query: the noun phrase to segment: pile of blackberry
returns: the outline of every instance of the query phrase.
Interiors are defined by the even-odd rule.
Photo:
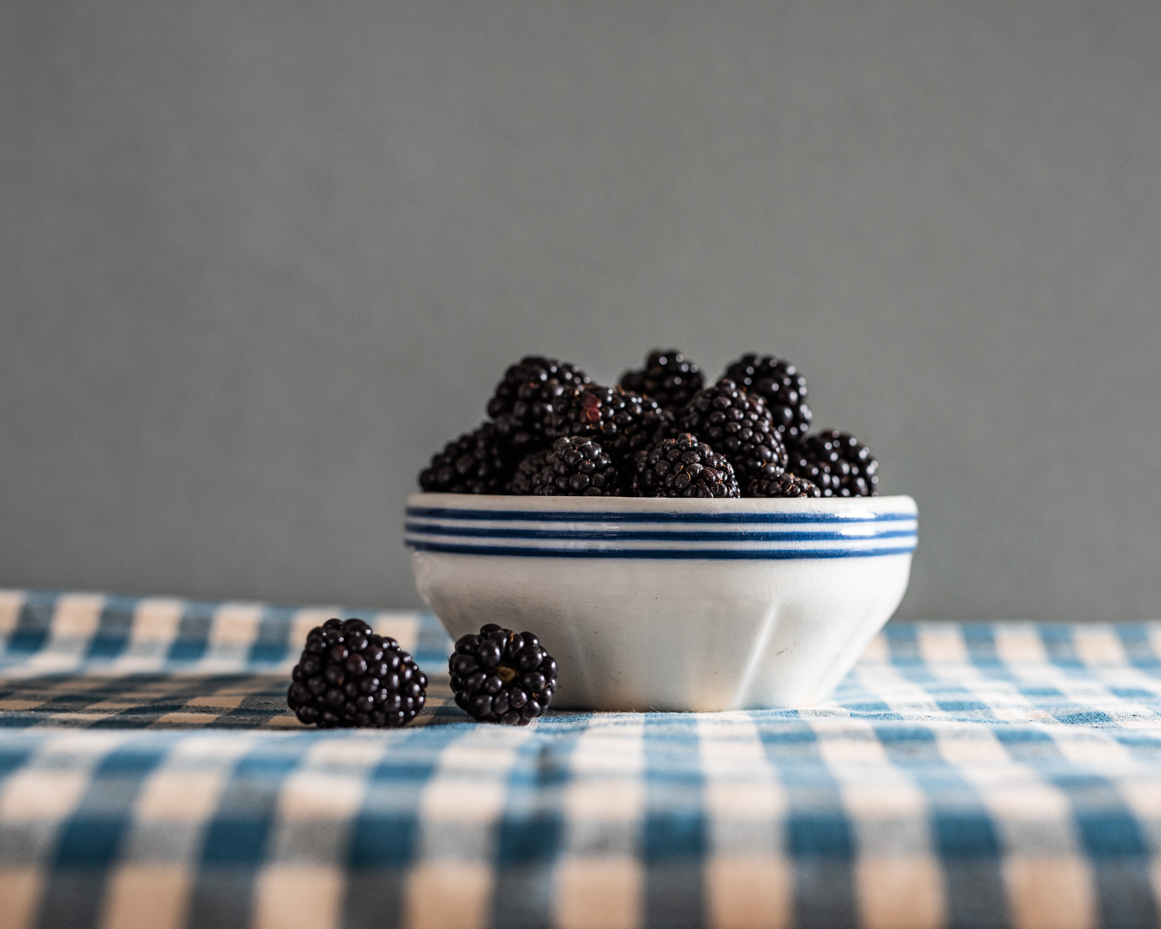
[[[321,728],[350,727],[400,727],[411,721],[425,704],[428,678],[393,638],[376,635],[366,622],[356,619],[341,620],[334,618],[311,630],[299,661],[292,671],[292,682],[287,695],[288,706],[304,724],[315,724]]]
[[[625,371],[616,387],[597,386],[576,364],[530,355],[508,368],[486,407],[491,420],[447,445],[420,474],[420,488],[429,492],[534,495],[789,497],[875,496],[878,491],[878,463],[867,447],[851,434],[832,430],[809,434],[812,418],[805,379],[793,364],[776,356],[747,353],[729,365],[720,380],[707,386],[700,368],[675,349],[653,350],[641,368]]]

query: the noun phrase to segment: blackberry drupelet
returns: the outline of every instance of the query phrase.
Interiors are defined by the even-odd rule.
[[[428,467],[419,474],[420,489],[429,492],[492,494],[501,492],[511,476],[515,459],[507,442],[501,437],[492,423],[486,423],[473,432],[464,434],[434,455]]]
[[[519,362],[509,367],[487,405],[487,414],[496,421],[497,429],[519,457],[548,444],[544,431],[545,423],[563,396],[590,383],[589,377],[574,364],[537,356],[527,356]]]
[[[854,436],[838,430],[829,430],[813,436],[808,436],[803,445],[804,456],[829,474],[829,488],[822,488],[824,496],[877,496],[878,478],[878,462],[867,447]]]
[[[298,664],[294,668],[286,702],[301,722],[325,728],[344,727],[398,727],[410,722],[424,705],[428,680],[409,654],[392,638],[376,635],[365,621],[331,619],[310,631]]]
[[[740,497],[740,493],[733,467],[726,458],[713,452],[712,448],[686,432],[673,439],[662,439],[647,451],[639,453],[635,458],[636,472],[635,492],[643,496],[674,497]]]
[[[482,626],[479,634],[462,636],[456,643],[455,651],[449,659],[450,682],[457,704],[478,721],[511,725],[526,725],[545,711],[557,686],[557,663],[540,644],[539,639],[530,632],[514,633],[495,624]]]
[[[823,496],[818,486],[809,480],[801,478],[790,472],[785,472],[777,477],[753,479],[747,489],[746,496],[753,498],[795,498],[806,497],[817,498]]]
[[[723,377],[734,381],[738,386],[763,398],[772,416],[774,426],[785,442],[805,437],[812,419],[812,413],[806,402],[807,390],[805,379],[793,364],[769,355],[746,354],[727,368]]]
[[[546,432],[553,439],[570,436],[587,437],[599,441],[616,465],[631,457],[638,451],[651,446],[659,431],[669,428],[674,420],[672,414],[661,409],[657,401],[621,389],[589,385],[566,396],[549,418]]]
[[[655,400],[662,408],[676,413],[687,404],[694,394],[704,386],[704,378],[698,366],[689,361],[675,349],[655,349],[646,357],[644,369],[627,371],[622,376],[618,385],[625,390]]]
[[[531,476],[531,493],[538,495],[580,495],[591,496],[616,494],[618,490],[619,474],[610,457],[598,443],[584,437],[574,436],[557,439],[552,448],[545,457],[543,469]]]
[[[726,457],[743,483],[759,477],[774,477],[784,472],[787,462],[786,450],[774,426],[770,413],[761,397],[741,390],[732,380],[723,378],[714,385],[700,390],[679,415],[676,428],[683,432],[688,432]]]
[[[534,481],[544,469],[546,461],[551,449],[543,449],[526,456],[520,461],[513,476],[506,485],[505,492],[512,495],[532,495],[534,488]]]

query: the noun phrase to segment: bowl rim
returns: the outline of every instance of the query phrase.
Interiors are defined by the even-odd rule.
[[[917,514],[917,503],[908,494],[865,497],[783,498],[700,498],[533,496],[417,492],[409,495],[406,502],[406,511],[427,510],[482,510],[552,514],[563,513],[673,513],[678,514],[797,513],[835,513],[853,516],[857,513]]]

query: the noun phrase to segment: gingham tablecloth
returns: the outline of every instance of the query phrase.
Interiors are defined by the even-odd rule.
[[[829,702],[809,709],[705,714],[551,714],[527,729],[476,725],[450,703],[444,666],[448,644],[436,622],[424,614],[0,591],[0,927],[310,927],[847,927],[1022,927],[1026,929],[1157,926],[1161,878],[1161,625],[891,624]],[[430,701],[418,724],[399,731],[311,731],[299,726],[283,705],[290,667],[308,628],[332,615],[361,617],[400,640],[432,677]]]

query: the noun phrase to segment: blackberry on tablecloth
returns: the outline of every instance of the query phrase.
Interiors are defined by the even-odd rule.
[[[400,727],[413,720],[425,703],[428,680],[410,655],[400,647],[395,639],[377,635],[366,622],[355,618],[343,622],[335,618],[309,632],[304,650],[292,673],[293,682],[288,691],[288,705],[302,723],[327,728]]]
[[[537,636],[530,632],[516,633],[495,624],[487,624],[476,634],[466,635],[457,640],[454,653],[449,659],[450,681],[456,703],[478,721],[514,725],[526,725],[545,711],[557,686],[557,663],[541,645]]]

